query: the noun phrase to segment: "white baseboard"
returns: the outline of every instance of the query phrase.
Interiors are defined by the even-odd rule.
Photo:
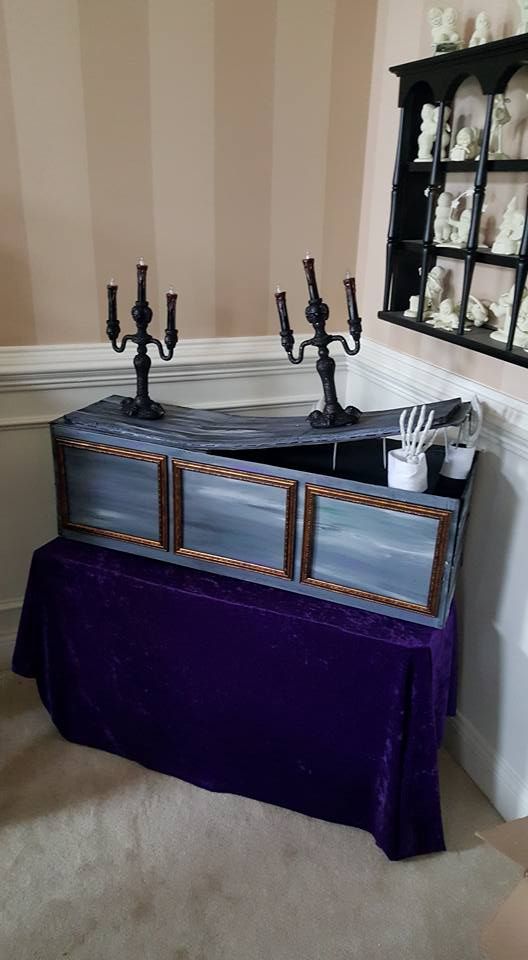
[[[452,756],[463,768],[507,820],[514,819],[528,815],[528,782],[522,779],[512,767],[482,736],[470,721],[459,712],[456,717],[449,720],[446,728],[445,747]]]

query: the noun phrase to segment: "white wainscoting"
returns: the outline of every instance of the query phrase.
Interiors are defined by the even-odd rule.
[[[0,670],[9,665],[32,551],[56,534],[54,486],[49,423],[61,415],[112,394],[130,395],[135,383],[131,351],[123,355],[115,354],[106,343],[0,348],[0,587]],[[163,402],[201,407],[230,409],[236,412],[250,411],[273,415],[283,413],[301,414],[311,409],[319,396],[318,379],[310,358],[301,366],[290,365],[276,336],[265,337],[187,340],[178,345],[173,361],[169,363],[153,360],[151,371],[151,394]],[[338,362],[339,376],[343,390],[346,369],[342,358]]]
[[[368,340],[357,358],[348,360],[347,401],[364,409],[400,405],[459,396],[469,400],[476,393],[483,403],[485,418],[481,445],[484,449],[479,463],[458,598],[461,644],[458,716],[449,723],[446,740],[448,748],[506,819],[528,815],[528,404],[420,360],[405,355]]]
[[[434,366],[391,350],[365,338],[360,355],[346,362],[336,353],[341,386],[349,401],[366,410],[457,396],[467,399],[477,392],[485,407],[484,452],[480,461],[459,598],[462,639],[459,713],[448,729],[448,747],[506,818],[528,814],[528,458],[528,405]],[[0,664],[8,665],[32,550],[55,535],[55,506],[48,424],[52,419],[113,393],[130,394],[133,383],[130,356],[115,355],[105,344],[0,349],[0,502],[2,506],[0,549]],[[171,364],[152,363],[152,394],[164,402],[278,414],[309,411],[319,394],[318,379],[310,362],[296,368],[289,365],[275,337],[183,341]]]

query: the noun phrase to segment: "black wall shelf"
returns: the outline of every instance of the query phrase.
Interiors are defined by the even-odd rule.
[[[528,33],[479,46],[392,67],[391,71],[399,77],[400,129],[392,188],[391,207],[387,244],[384,308],[379,314],[380,318],[418,332],[523,366],[528,366],[528,353],[513,344],[520,305],[528,274],[528,209],[518,256],[504,256],[479,247],[479,233],[488,175],[495,173],[528,173],[528,158],[501,160],[488,159],[493,112],[494,96],[504,92],[516,70],[528,65]],[[459,85],[469,77],[477,78],[484,96],[486,108],[480,158],[472,161],[441,161],[441,137],[446,107],[450,107]],[[507,343],[490,339],[491,325],[473,329],[465,320],[476,264],[489,264],[514,272],[514,297]],[[434,244],[434,217],[437,198],[446,188],[446,174],[463,172],[473,174],[473,200],[468,242],[464,249]],[[463,261],[463,269],[459,329],[454,333],[423,322],[425,291],[428,274],[439,258]],[[438,107],[437,133],[431,162],[415,161],[422,106],[426,103],[435,103]],[[416,320],[403,315],[408,306],[410,297],[418,295],[418,316]]]

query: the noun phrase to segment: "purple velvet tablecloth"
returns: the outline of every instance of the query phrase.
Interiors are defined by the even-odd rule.
[[[12,668],[23,676],[36,677],[42,699],[59,731],[68,740],[103,749],[207,788],[257,798],[312,816],[369,830],[389,858],[397,859],[444,849],[436,756],[446,714],[454,709],[454,654],[456,631],[453,610],[444,629],[435,629],[216,575],[58,538],[34,553]]]

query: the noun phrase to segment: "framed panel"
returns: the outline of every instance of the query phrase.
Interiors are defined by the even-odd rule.
[[[55,438],[56,451],[59,519],[63,529],[101,536],[164,550],[168,550],[167,482],[167,459],[163,455],[138,451],[86,441]]]
[[[253,571],[286,579],[293,579],[296,494],[296,481],[231,468],[173,459],[174,522],[174,550],[177,555]]]
[[[308,484],[306,489],[301,574],[302,583],[435,617],[438,611],[451,515],[449,510]]]

